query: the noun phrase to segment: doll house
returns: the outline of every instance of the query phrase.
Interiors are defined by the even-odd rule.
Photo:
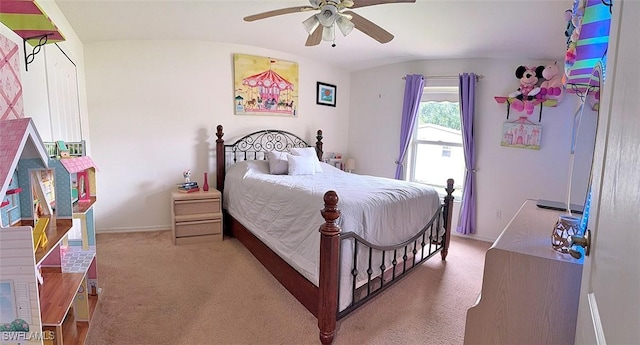
[[[88,250],[91,246],[95,246],[95,230],[93,220],[93,205],[96,200],[95,175],[97,169],[92,159],[88,156],[81,156],[58,159],[52,158],[49,164],[56,170],[56,179],[60,184],[64,186],[64,191],[71,191],[70,195],[66,195],[69,200],[60,206],[58,216],[71,216],[74,221],[75,225],[68,235],[69,244],[73,246],[77,245],[81,245],[83,250]]]
[[[30,118],[0,121],[0,239],[0,336],[11,343],[28,344],[42,344],[83,343],[87,333],[90,319],[98,299],[94,222],[93,217],[93,205],[95,201],[95,166],[88,156],[64,158],[52,157]],[[74,203],[73,178],[77,181],[78,200]]]

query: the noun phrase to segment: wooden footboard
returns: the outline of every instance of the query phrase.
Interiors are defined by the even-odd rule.
[[[441,253],[442,260],[445,260],[448,253],[448,249],[450,244],[450,239],[453,210],[453,204],[454,198],[452,194],[455,190],[453,187],[454,183],[454,179],[447,179],[447,186],[445,190],[447,194],[444,198],[444,202],[443,205],[444,209],[445,223],[444,225],[445,229],[444,246]]]
[[[336,221],[340,216],[338,205],[339,197],[335,191],[327,191],[324,196],[324,208],[320,211],[325,221],[319,228],[320,242],[319,283],[317,287],[298,272],[230,215],[225,214],[225,233],[235,237],[268,269],[271,274],[317,318],[322,344],[330,344],[335,337],[336,325],[338,320],[379,294],[429,258],[440,252],[443,261],[448,253],[453,206],[453,179],[448,179],[444,201],[429,223],[417,234],[406,242],[395,246],[383,247],[373,245],[360,238],[366,246],[382,252],[382,263],[386,251],[394,252],[393,267],[386,268],[384,264],[379,268],[382,273],[374,277],[369,271],[369,285],[359,291],[364,297],[352,301],[349,307],[339,312],[339,303],[340,251],[342,240],[359,240],[355,234],[342,232]],[[245,161],[250,151],[251,159],[264,159],[259,150],[268,147],[261,143],[258,150],[236,150],[236,146],[240,140],[231,145],[224,145],[222,126],[218,125],[217,130],[216,150],[217,162],[217,188],[223,192],[226,169],[227,147],[232,147],[234,162],[239,151]],[[322,157],[322,131],[317,132],[315,147],[320,160]],[[265,131],[268,135],[276,137],[279,143],[283,142],[282,133],[292,134],[280,131]],[[296,136],[292,145],[306,145],[303,140]],[[401,262],[403,266],[400,273],[396,274],[396,261]],[[396,259],[395,255],[398,248],[404,248],[404,252]],[[444,233],[440,238],[437,234],[439,227],[444,227]],[[353,295],[356,296],[356,285],[354,281]],[[392,278],[386,278],[388,269]],[[257,145],[252,141],[252,147]],[[412,250],[407,253],[408,247]]]
[[[334,339],[337,317],[338,305],[340,242],[340,237],[341,229],[335,222],[340,216],[340,212],[337,207],[338,197],[335,191],[327,191],[324,196],[324,209],[320,210],[325,222],[321,225],[319,230],[321,235],[320,248],[320,255],[319,278],[318,324],[320,332],[319,336],[322,344],[330,344]]]
[[[331,344],[335,335],[336,321],[340,319],[378,295],[401,279],[425,261],[440,251],[442,260],[446,259],[450,242],[453,205],[454,179],[448,179],[444,201],[429,223],[420,232],[404,243],[391,246],[377,246],[372,244],[353,233],[342,234],[340,227],[334,222],[340,217],[340,212],[337,206],[339,199],[337,194],[333,191],[326,192],[324,196],[324,208],[321,213],[326,222],[319,229],[321,235],[320,248],[320,258],[318,316],[319,336],[322,344]],[[357,267],[351,267],[354,277],[351,304],[345,309],[340,312],[338,307],[339,299],[340,274],[341,240],[353,239],[355,244],[354,259],[354,266],[356,260],[358,244],[362,244],[369,249],[369,265],[366,271],[369,276],[368,282],[357,290],[356,283]],[[371,257],[374,250],[378,251],[381,255],[382,266],[378,267],[382,273],[372,279],[373,270]],[[385,256],[386,252],[393,253],[392,267],[385,267]],[[441,226],[445,228],[442,237],[438,237],[438,230]],[[398,273],[395,268],[401,264]],[[400,249],[400,257],[397,256]]]

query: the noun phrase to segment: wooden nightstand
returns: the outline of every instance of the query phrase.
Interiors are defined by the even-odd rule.
[[[206,241],[219,241],[223,240],[222,224],[221,193],[214,189],[206,192],[202,191],[190,193],[172,192],[172,236],[174,244],[183,244],[196,243]]]

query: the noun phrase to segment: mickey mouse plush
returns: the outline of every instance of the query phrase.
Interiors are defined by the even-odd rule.
[[[545,66],[530,67],[526,66],[519,66],[515,72],[516,77],[520,80],[520,87],[515,91],[508,96],[511,98],[516,98],[520,100],[530,100],[534,99],[536,95],[540,92],[540,88],[537,86],[539,79],[543,77],[542,74],[545,68]]]

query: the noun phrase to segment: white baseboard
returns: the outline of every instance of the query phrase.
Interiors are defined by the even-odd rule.
[[[452,229],[451,234],[454,236],[472,239],[486,242],[493,243],[494,243],[496,239],[494,238],[489,238],[481,236],[475,235],[467,235],[459,233]]]
[[[171,225],[157,225],[159,226],[154,226],[132,227],[113,228],[107,229],[96,229],[96,233],[119,233],[138,232],[142,232],[165,231],[171,231]]]

